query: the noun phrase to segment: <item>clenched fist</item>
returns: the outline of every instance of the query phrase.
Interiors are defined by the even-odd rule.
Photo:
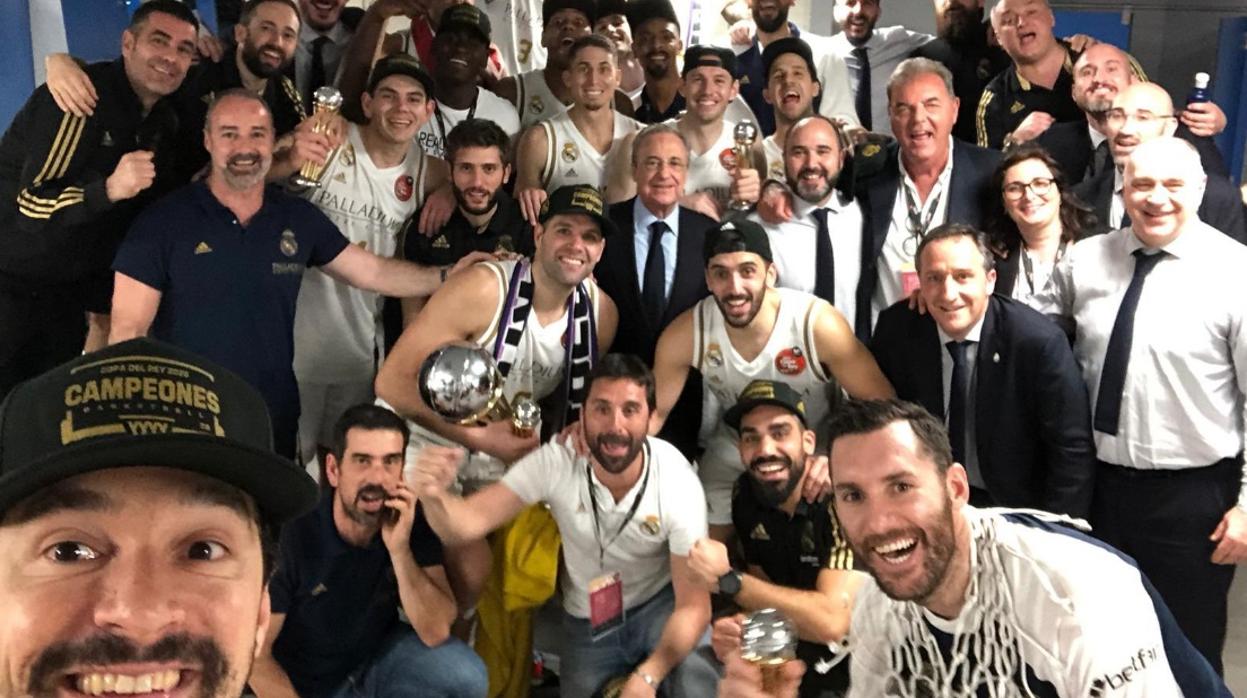
[[[124,154],[113,172],[106,180],[106,193],[110,203],[130,199],[153,184],[155,176],[154,154],[150,151],[139,150]]]

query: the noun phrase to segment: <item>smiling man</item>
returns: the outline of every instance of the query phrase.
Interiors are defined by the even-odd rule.
[[[0,695],[27,698],[143,693],[194,698],[236,698],[241,693],[270,620],[268,581],[275,559],[274,530],[315,503],[315,484],[289,461],[273,454],[265,407],[259,394],[235,375],[191,353],[160,342],[142,339],[99,350],[16,387],[0,412],[0,446],[6,455],[0,469],[0,628]]]
[[[1040,313],[993,292],[996,279],[995,262],[984,235],[968,226],[948,223],[933,230],[921,243],[916,254],[921,294],[928,312],[920,314],[904,299],[881,314],[870,346],[877,362],[901,398],[922,404],[932,414],[943,417],[949,430],[954,458],[967,469],[972,503],[1038,509],[1085,518],[1090,510],[1094,471],[1091,423],[1086,390],[1064,333]]]
[[[983,511],[967,504],[969,486],[964,468],[953,460],[946,435],[938,420],[914,404],[896,400],[851,402],[833,419],[830,464],[837,516],[856,559],[873,577],[857,594],[851,623],[853,643],[850,697],[902,696],[1035,695],[1069,698],[1114,694],[1133,696],[1229,696],[1229,691],[1179,631],[1164,604],[1131,560],[1059,519],[1034,512]]]

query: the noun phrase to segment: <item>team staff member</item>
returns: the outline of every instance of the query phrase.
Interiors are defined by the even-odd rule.
[[[179,190],[145,211],[128,234],[114,263],[116,278],[110,341],[114,342],[149,333],[214,358],[258,387],[268,402],[279,453],[293,458],[299,409],[298,392],[293,370],[293,317],[304,268],[317,265],[346,284],[393,296],[428,295],[447,272],[384,258],[351,244],[314,205],[263,184],[272,159],[273,135],[271,118],[263,101],[251,92],[236,90],[219,95],[210,109],[203,143],[212,155],[212,170],[207,179]]]
[[[830,658],[828,647],[842,642],[848,633],[853,595],[866,576],[853,572],[853,556],[839,530],[830,494],[810,503],[801,496],[813,462],[826,456],[815,456],[816,434],[808,428],[803,399],[782,381],[759,380],[751,382],[725,417],[726,424],[740,434],[739,451],[747,471],[737,480],[732,501],[732,516],[747,568],[743,573],[732,568],[725,545],[710,539],[698,540],[690,550],[689,567],[704,586],[727,596],[747,612],[773,607],[795,622],[800,638],[796,655],[810,666]],[[799,695],[817,697],[829,691],[838,696],[848,688],[848,663],[842,662],[828,673],[806,672]],[[731,655],[739,655],[742,614],[722,618],[714,624],[713,644],[718,658],[726,663]]]
[[[179,88],[194,57],[198,21],[181,2],[158,0],[141,6],[122,36],[120,59],[87,67],[85,72],[97,86],[99,98],[92,116],[76,116],[58,108],[48,87],[38,88],[16,116],[0,144],[0,300],[0,397],[14,385],[80,353],[86,336],[85,309],[106,312],[109,300],[107,266],[124,232],[142,205],[170,185],[172,172],[167,161],[154,162],[153,146],[176,122],[168,96]]]
[[[645,73],[645,83],[637,101],[635,119],[644,124],[652,124],[677,118],[686,108],[686,101],[680,90],[681,80],[677,58],[684,50],[678,19],[669,0],[630,0],[628,10],[629,23],[634,37],[634,52]]]
[[[262,396],[227,370],[171,345],[142,338],[110,347],[57,368],[12,390],[0,418],[0,565],[0,657],[0,696],[92,695],[129,693],[234,698],[242,693],[254,655],[271,617],[267,584],[276,557],[273,529],[312,507],[317,499],[314,483],[288,460],[274,456]]]

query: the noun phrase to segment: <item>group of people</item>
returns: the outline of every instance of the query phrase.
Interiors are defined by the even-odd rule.
[[[1247,260],[1247,214],[1212,137],[1227,123],[1213,102],[1177,105],[1123,49],[1082,36],[1057,38],[1047,0],[934,1],[938,36],[880,24],[882,0],[834,0],[838,34],[823,37],[788,21],[795,0],[704,3],[690,15],[665,0],[380,0],[347,9],[345,0],[219,1],[228,36],[211,37],[181,0],[148,0],[135,10],[116,61],[87,65],[60,54],[0,143],[0,552],[3,558],[0,695],[167,693],[212,696],[515,696],[529,691],[537,606],[558,605],[557,677],[562,696],[1228,696],[1221,674],[1229,583],[1246,553],[1247,314],[1233,281]],[[457,423],[427,402],[426,370],[447,345],[469,345],[491,356],[501,385],[495,411]],[[789,618],[799,641],[777,675],[743,659],[749,614],[765,608]],[[711,11],[731,23],[729,46],[697,42]],[[326,85],[337,88],[341,112],[326,108]]]

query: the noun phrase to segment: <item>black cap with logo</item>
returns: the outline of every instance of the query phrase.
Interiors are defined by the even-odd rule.
[[[762,54],[763,72],[764,83],[768,81],[772,64],[779,56],[787,54],[795,54],[801,57],[806,64],[809,72],[810,78],[815,81],[819,79],[811,48],[805,41],[797,37],[788,36],[774,41],[767,45]]]
[[[799,393],[787,384],[782,382],[760,379],[751,381],[739,395],[736,403],[724,415],[724,422],[733,429],[739,431],[742,418],[755,408],[764,405],[774,405],[787,410],[798,417],[803,426],[807,426],[804,403]]]
[[[736,55],[731,49],[723,47],[706,45],[697,45],[688,49],[685,54],[682,76],[687,76],[691,70],[701,67],[715,67],[724,69],[735,79],[740,79]]]
[[[606,214],[606,206],[601,192],[595,187],[588,185],[570,185],[561,187],[550,193],[542,206],[539,219],[543,224],[555,215],[568,214],[583,214],[594,218],[598,223],[605,238],[617,235],[617,228]]]
[[[427,100],[433,100],[435,96],[433,79],[421,66],[416,59],[406,53],[395,53],[382,58],[375,64],[371,73],[366,91],[371,95],[383,79],[395,75],[402,75],[413,78],[424,86]]]
[[[266,523],[275,524],[290,520],[315,506],[318,495],[316,484],[300,466],[274,453],[269,415],[261,394],[240,377],[176,346],[145,338],[120,343],[76,359],[15,387],[0,408],[0,513],[34,493],[61,480],[94,471],[131,466],[159,466],[199,473],[236,487],[254,498]]]
[[[767,233],[758,223],[742,218],[723,222],[706,232],[703,247],[703,262],[708,264],[715,255],[745,252],[757,254],[770,264],[773,260],[772,251]]]
[[[443,12],[436,31],[440,34],[459,28],[467,29],[475,33],[488,45],[491,40],[491,24],[487,15],[472,4],[457,4],[448,8]]]

